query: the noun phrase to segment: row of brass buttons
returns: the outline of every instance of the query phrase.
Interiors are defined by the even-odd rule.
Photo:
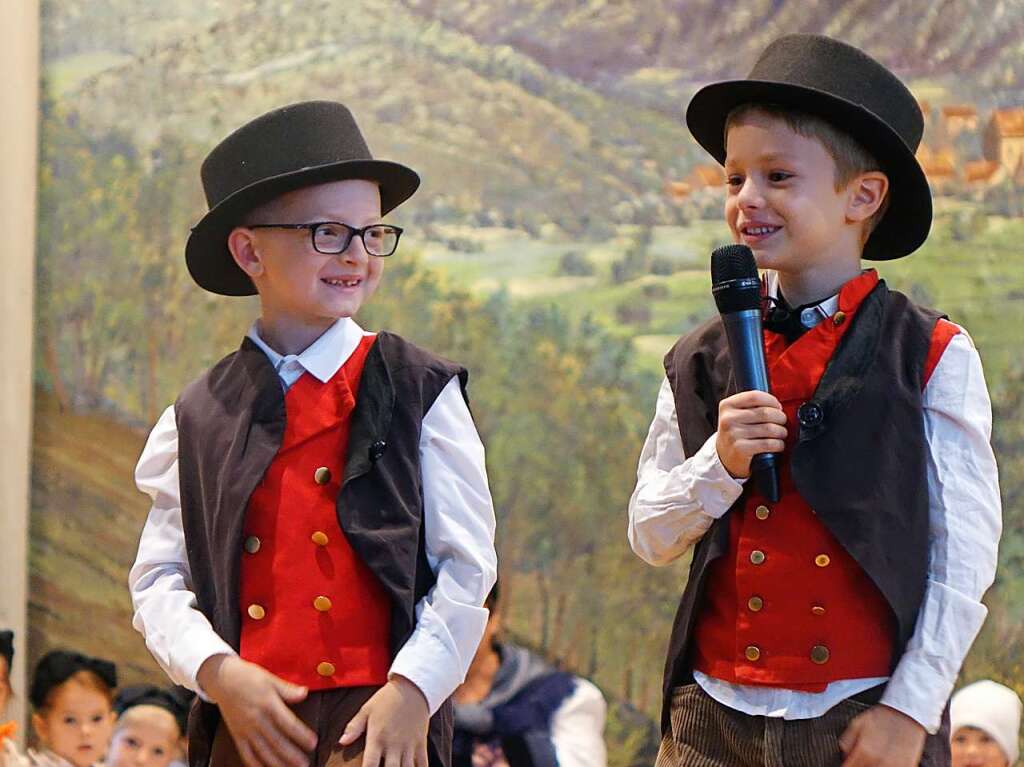
[[[759,596],[755,595],[749,598],[747,605],[752,612],[758,612],[764,608],[764,600]],[[826,611],[824,607],[815,604],[811,609],[812,614],[819,616],[824,615]]]
[[[762,565],[766,560],[766,553],[760,550],[753,550],[749,557],[750,562],[755,565]],[[821,568],[827,567],[831,562],[830,557],[825,554],[821,554],[815,557],[815,565]]]
[[[312,605],[317,611],[326,612],[332,608],[333,604],[329,597],[321,595],[314,598]],[[266,615],[266,611],[264,607],[256,602],[248,606],[247,612],[250,617],[255,620],[262,620]]]
[[[258,553],[262,545],[261,539],[257,536],[250,536],[245,539],[244,546],[246,552],[250,554],[254,554]],[[312,542],[318,546],[326,546],[329,542],[329,538],[323,531],[315,531],[310,537]]]
[[[816,645],[811,650],[809,654],[810,660],[816,664],[822,665],[828,662],[830,658],[830,651],[825,645]],[[754,645],[750,645],[745,648],[744,655],[747,660],[751,662],[756,662],[762,657],[762,650],[758,647]]]
[[[314,471],[314,481],[321,486],[329,483],[332,476],[329,468],[321,466]],[[332,608],[333,604],[329,597],[319,595],[313,601],[313,608],[320,612],[327,612]],[[244,548],[250,554],[255,554],[260,550],[262,543],[258,536],[250,536],[245,539]],[[255,603],[247,608],[248,616],[254,620],[263,620],[266,616],[266,611],[264,607]],[[317,665],[316,670],[319,675],[325,677],[332,676],[336,670],[335,665],[327,661],[322,661]],[[329,543],[329,537],[323,531],[315,531],[311,536],[311,540],[315,545],[323,547]]]

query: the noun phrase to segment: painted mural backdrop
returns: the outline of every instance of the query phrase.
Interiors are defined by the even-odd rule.
[[[1018,0],[646,0],[628,3],[605,0],[324,0],[257,2],[250,0],[44,0],[35,436],[31,560],[30,656],[62,643],[115,658],[130,682],[159,675],[131,624],[125,580],[148,504],[132,485],[132,469],[149,426],[187,380],[237,345],[255,308],[251,300],[215,298],[192,286],[181,254],[188,228],[204,211],[197,170],[204,152],[231,128],[276,105],[312,98],[340,99],[353,107],[377,155],[407,161],[424,175],[424,189],[392,219],[408,229],[400,254],[389,263],[382,289],[360,320],[369,328],[387,327],[469,365],[474,409],[488,454],[513,635],[596,681],[613,703],[608,735],[613,765],[639,764],[657,706],[664,647],[687,562],[656,571],[633,557],[625,540],[626,505],[660,377],[660,358],[674,338],[710,313],[708,253],[727,236],[720,220],[723,177],[690,139],[681,119],[690,93],[708,80],[745,74],[760,48],[784,31],[826,32],[857,44],[893,67],[910,83],[928,120],[921,159],[937,195],[935,227],[927,245],[905,262],[881,265],[884,278],[970,328],[984,359],[993,396],[1006,525],[998,582],[989,595],[990,617],[966,667],[965,679],[988,674],[1024,690],[1024,368],[1020,362],[1024,301],[1024,4]]]

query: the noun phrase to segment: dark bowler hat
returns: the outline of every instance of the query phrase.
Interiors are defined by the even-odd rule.
[[[374,159],[350,111],[339,102],[311,101],[286,106],[262,115],[236,130],[213,149],[201,165],[201,176],[209,211],[192,230],[186,246],[186,261],[192,278],[205,290],[224,295],[251,295],[257,292],[250,279],[235,263],[227,247],[227,236],[248,211],[285,193],[304,187],[347,179],[364,179],[379,183],[383,215],[409,198],[419,186],[419,176],[411,169],[398,163]]]
[[[923,133],[923,118],[916,99],[899,79],[878,62],[852,46],[824,36],[792,35],[774,40],[760,56],[747,79],[710,84],[697,92],[688,106],[686,118],[689,129],[698,142],[722,165],[725,161],[725,122],[732,109],[747,103],[773,104],[821,117],[861,143],[879,161],[890,182],[889,208],[866,242],[863,258],[878,260],[896,259],[914,252],[927,238],[933,216],[930,188],[915,155]]]

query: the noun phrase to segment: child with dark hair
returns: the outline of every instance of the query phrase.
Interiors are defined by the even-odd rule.
[[[101,761],[107,749],[115,718],[113,701],[117,680],[116,666],[108,661],[58,649],[47,654],[37,663],[30,690],[30,700],[35,710],[32,717],[33,728],[45,750],[44,756],[58,759],[76,767],[89,767]]]
[[[169,767],[181,753],[188,711],[185,701],[171,691],[152,685],[140,685],[120,690],[114,702],[114,708],[118,716],[105,767]]]
[[[12,666],[14,652],[13,639],[13,631],[3,629],[0,633],[0,745],[5,740],[13,736],[17,728],[14,721],[2,723],[6,708],[12,695],[12,690],[10,682],[10,674]]]

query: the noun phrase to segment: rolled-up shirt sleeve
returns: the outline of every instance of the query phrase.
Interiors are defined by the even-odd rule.
[[[202,694],[196,678],[199,668],[206,659],[218,654],[236,654],[232,647],[219,636],[203,613],[198,610],[186,553],[181,511],[177,453],[178,437],[173,406],[166,409],[150,434],[136,468],[135,479],[137,487],[151,498],[152,504],[141,536],[136,560],[129,574],[129,587],[134,610],[133,625],[143,636],[148,649],[172,681]]]
[[[426,558],[437,580],[432,590],[416,605],[416,626],[411,636],[398,653],[389,672],[410,679],[425,696],[431,713],[435,712],[463,681],[486,627],[488,611],[482,606],[496,579],[496,556],[494,546],[495,517],[486,475],[484,451],[457,378],[451,379],[423,419],[420,442]]]
[[[666,377],[659,390],[655,414],[639,459],[636,486],[629,502],[628,538],[635,553],[645,561],[656,566],[667,565],[684,553],[707,532],[714,520],[722,516],[742,494],[743,483],[732,477],[722,464],[716,449],[717,434],[713,434],[693,456],[686,457],[677,419],[673,393]]]
[[[932,733],[938,730],[942,713],[964,660],[987,614],[982,598],[994,579],[1001,526],[1001,504],[996,461],[990,443],[991,407],[979,355],[966,332],[962,331],[950,341],[923,392],[924,418],[927,447],[927,482],[929,494],[930,554],[926,590],[914,632],[880,702],[910,716]]]

